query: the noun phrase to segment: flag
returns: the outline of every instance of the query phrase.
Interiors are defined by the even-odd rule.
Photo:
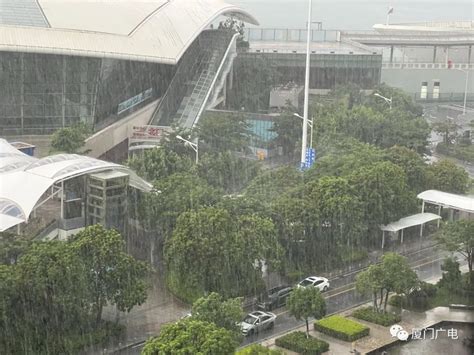
[[[390,6],[389,7],[387,15],[389,15],[393,13],[394,8]]]

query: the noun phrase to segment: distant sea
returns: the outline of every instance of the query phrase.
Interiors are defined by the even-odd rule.
[[[357,30],[370,30],[374,24],[385,23],[387,10],[390,5],[395,9],[390,17],[390,23],[437,21],[453,21],[457,20],[472,21],[474,16],[474,0],[394,0],[390,1],[382,0],[313,0],[313,21],[322,21],[324,29]],[[255,16],[260,21],[260,27],[267,28],[304,28],[306,24],[308,0],[225,0],[229,2],[241,6]]]

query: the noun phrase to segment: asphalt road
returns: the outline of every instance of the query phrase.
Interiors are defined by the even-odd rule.
[[[356,270],[352,272],[330,280],[331,287],[324,295],[326,299],[327,309],[328,314],[339,312],[357,305],[368,302],[370,298],[366,296],[362,296],[355,291],[355,281],[356,275],[362,270]],[[430,247],[414,251],[407,256],[412,267],[417,273],[421,280],[427,280],[441,275],[441,265],[446,255],[446,253],[437,249],[436,247]],[[303,321],[297,321],[294,317],[290,316],[288,310],[284,307],[272,311],[277,317],[274,328],[245,338],[242,343],[241,346],[259,342],[304,325]],[[117,354],[140,354],[143,344],[138,344],[132,347],[115,353]]]
[[[334,280],[330,280],[331,289],[325,293],[328,314],[339,312],[356,305],[370,301],[370,297],[362,296],[356,292],[354,282],[357,272],[345,276]],[[441,265],[446,254],[434,249],[428,249],[414,254],[412,260],[410,257],[410,264],[421,280],[427,280],[441,275]],[[247,337],[243,341],[242,346],[262,341],[303,325],[305,323],[301,321],[296,321],[294,317],[290,316],[285,307],[273,311],[278,317],[272,330],[265,331],[255,335]]]

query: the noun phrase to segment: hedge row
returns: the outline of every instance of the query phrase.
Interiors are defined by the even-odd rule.
[[[337,315],[334,315],[315,322],[314,325],[315,330],[342,340],[347,341],[354,341],[365,336],[369,335],[370,328],[367,327],[359,323]]]
[[[352,314],[352,316],[359,319],[384,326],[388,326],[392,325],[401,321],[401,316],[396,314],[390,313],[383,313],[375,311],[372,307],[367,307],[363,308],[356,309]]]
[[[329,350],[329,345],[327,342],[311,337],[307,338],[305,332],[295,331],[284,336],[280,337],[275,340],[275,344],[280,347],[296,352],[300,354],[309,355],[318,355]]]

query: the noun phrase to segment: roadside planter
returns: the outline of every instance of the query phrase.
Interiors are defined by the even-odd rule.
[[[370,328],[369,328],[364,325],[341,316],[334,315],[315,322],[314,325],[314,329],[320,332],[339,339],[346,341],[354,341],[365,336],[369,335]]]
[[[401,316],[396,314],[390,313],[382,313],[375,311],[371,306],[369,307],[359,308],[352,313],[352,317],[356,318],[384,326],[390,326],[397,323],[401,322]]]
[[[309,336],[309,338],[306,337],[306,333],[299,331],[294,332],[290,333],[276,339],[275,344],[279,347],[287,349],[296,352],[300,354],[309,355],[318,355],[323,353],[329,350],[329,344],[322,340]]]

